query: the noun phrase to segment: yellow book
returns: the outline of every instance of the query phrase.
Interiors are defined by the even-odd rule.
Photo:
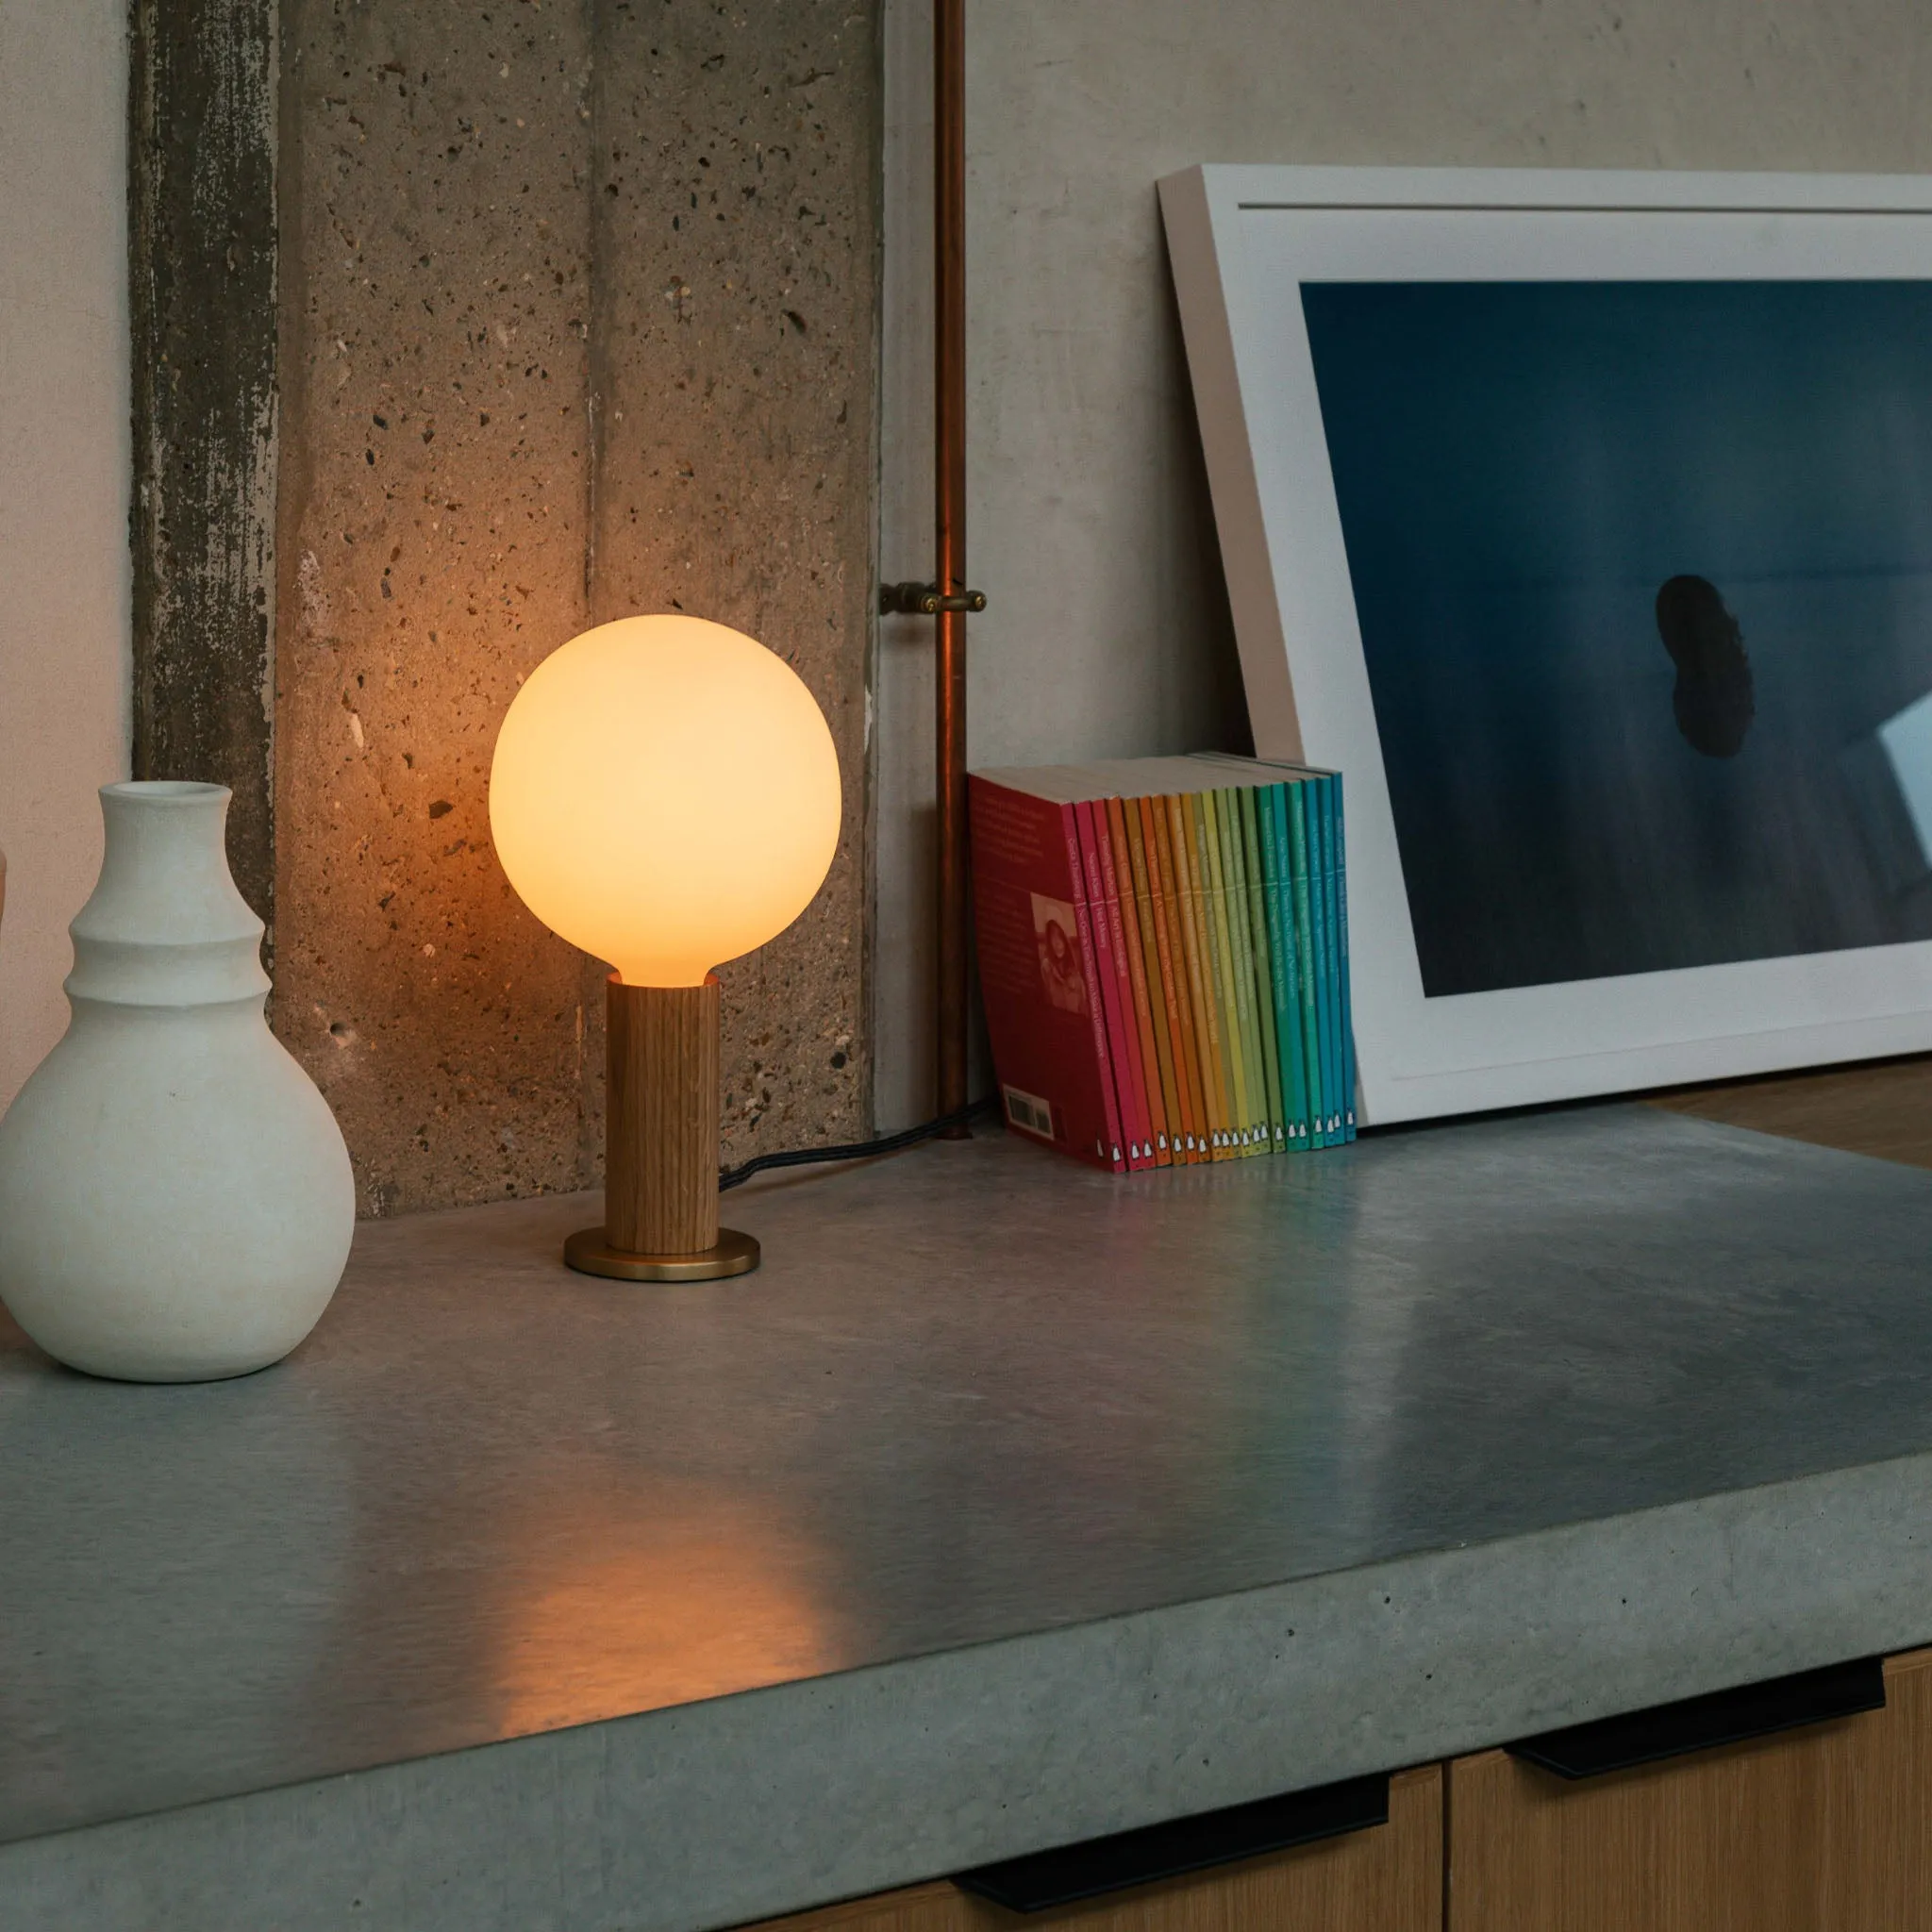
[[[1109,828],[1115,842],[1138,1021],[1142,1034],[1144,1065],[1157,1073],[1171,1162],[1185,1162],[1192,1136],[1181,1101],[1172,1051],[1138,799],[1108,799]]]
[[[1176,1080],[1189,1130],[1187,1151],[1191,1163],[1211,1159],[1212,1140],[1202,1065],[1204,1042],[1196,1029],[1185,944],[1181,892],[1173,859],[1173,842],[1167,796],[1148,794],[1139,800],[1142,820],[1142,838],[1154,906],[1163,995],[1168,1007]]]
[[[1169,795],[1171,842],[1179,893],[1189,980],[1199,1043],[1205,1095],[1209,1115],[1211,1158],[1219,1161],[1233,1158],[1237,1151],[1221,1037],[1218,995],[1202,915],[1202,892],[1196,866],[1196,818],[1191,794]]]

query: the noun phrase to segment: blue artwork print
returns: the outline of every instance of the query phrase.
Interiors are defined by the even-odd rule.
[[[1932,939],[1932,284],[1918,282],[1307,283],[1303,302],[1424,991],[1432,997]]]

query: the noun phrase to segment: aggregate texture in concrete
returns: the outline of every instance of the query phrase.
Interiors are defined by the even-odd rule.
[[[1381,1134],[1326,1154],[1113,1178],[1001,1135],[745,1189],[732,1216],[764,1242],[765,1267],[742,1281],[642,1293],[569,1274],[558,1251],[587,1200],[522,1201],[363,1226],[337,1303],[288,1364],[232,1384],[142,1391],[62,1373],[0,1315],[0,1544],[10,1554],[0,1641],[0,1921],[11,1931],[693,1932],[1835,1661],[1918,1646],[1932,1637],[1932,1332],[1924,1319],[1932,1174],[1626,1106]]]
[[[598,425],[591,608],[599,621],[640,610],[688,609],[747,631],[785,658],[819,698],[838,745],[847,810],[830,878],[804,917],[774,942],[724,968],[724,1155],[731,1159],[818,1140],[859,1139],[869,1123],[871,1069],[865,1003],[868,660],[874,608],[880,77],[876,7],[844,0],[799,0],[778,8],[725,8],[703,0],[600,6],[594,68],[594,315],[591,342]]]
[[[217,781],[234,792],[226,828],[231,867],[243,895],[273,930],[274,841],[272,796],[277,381],[276,7],[274,0],[135,0],[130,19],[129,235],[135,483],[132,512],[134,682],[132,775]]]
[[[281,924],[276,1024],[342,1121],[367,1213],[580,1187],[600,1177],[603,970],[540,926],[509,891],[490,843],[486,780],[497,725],[525,675],[587,624],[632,611],[684,609],[748,628],[795,664],[831,717],[845,775],[848,823],[831,882],[798,929],[726,973],[725,1156],[859,1131],[871,1098],[863,1038],[865,776],[877,239],[876,22],[868,8],[817,4],[738,14],[708,4],[361,7],[293,0],[285,8],[284,390],[276,800]]]
[[[285,430],[281,481],[283,637],[277,693],[278,1031],[322,1087],[348,1138],[365,1213],[581,1186],[585,1177],[597,982],[593,967],[524,911],[492,855],[486,786],[495,730],[524,675],[586,623],[590,479],[588,106],[591,38],[581,7],[369,7],[293,0],[285,8]]]

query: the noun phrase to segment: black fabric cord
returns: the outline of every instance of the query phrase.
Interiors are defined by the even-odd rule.
[[[718,1189],[724,1192],[768,1170],[808,1164],[861,1159],[884,1155],[913,1145],[964,1124],[995,1107],[995,1097],[988,1095],[963,1108],[917,1126],[858,1143],[786,1151],[758,1156],[734,1168],[720,1168]]]

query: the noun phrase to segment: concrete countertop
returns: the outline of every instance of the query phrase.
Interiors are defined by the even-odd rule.
[[[1932,1174],[1626,1106],[1380,1135],[1336,1153],[1113,1179],[995,1136],[746,1189],[727,1206],[765,1244],[760,1273],[717,1286],[634,1289],[569,1274],[557,1249],[595,1203],[558,1198],[366,1224],[332,1310],[290,1363],[241,1383],[172,1390],[95,1383],[54,1368],[0,1316],[0,1923],[27,1927],[695,1932],[1268,1793],[1440,1757],[1568,1723],[1932,1639]]]

